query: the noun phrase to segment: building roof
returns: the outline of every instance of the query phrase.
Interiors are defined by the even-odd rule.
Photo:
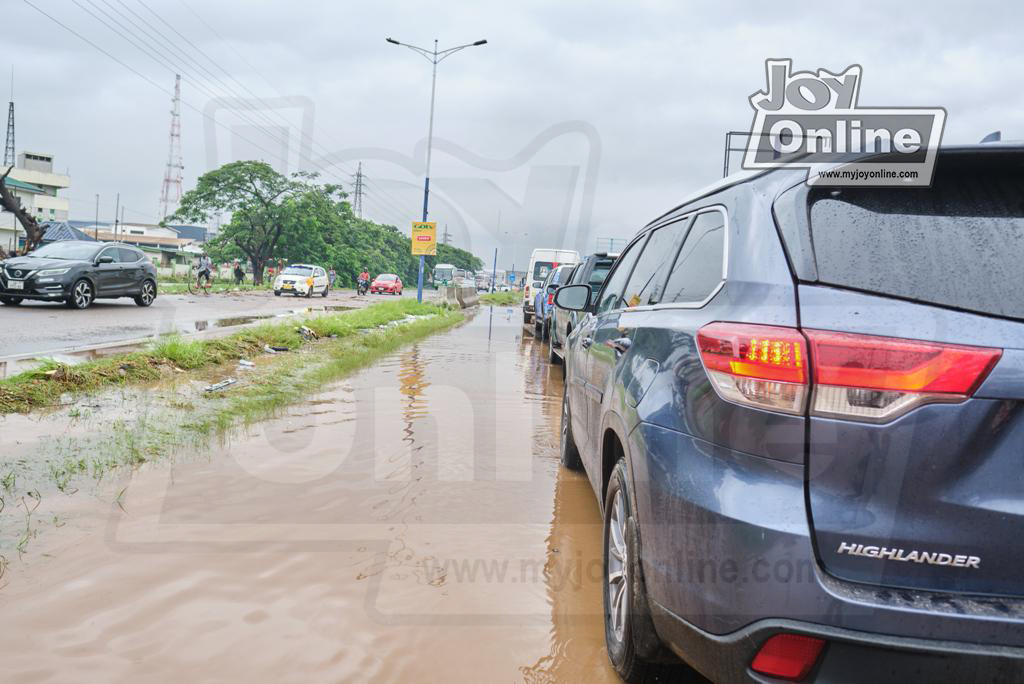
[[[103,241],[115,241],[138,246],[171,247],[180,249],[190,244],[194,241],[186,238],[181,238],[145,235],[137,235],[120,233],[115,237],[113,232],[100,230],[98,233],[99,239]]]
[[[205,226],[185,225],[168,225],[167,227],[171,228],[178,232],[179,237],[191,239],[201,243],[206,241],[207,235],[207,230]]]
[[[45,229],[41,242],[45,243],[59,241],[72,240],[96,242],[95,238],[82,231],[66,222],[44,222],[42,225]]]
[[[9,188],[37,194],[43,194],[44,190],[40,187],[33,184],[18,180],[10,176],[9,176],[4,180],[5,185]]]

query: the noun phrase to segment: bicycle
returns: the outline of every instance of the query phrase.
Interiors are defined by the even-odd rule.
[[[188,281],[188,291],[191,295],[195,295],[201,292],[205,295],[209,295],[212,284],[212,276],[208,273],[199,273],[197,269],[193,268],[194,278]]]

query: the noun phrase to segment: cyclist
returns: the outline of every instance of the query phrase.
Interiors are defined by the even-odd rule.
[[[199,258],[197,269],[197,285],[204,277],[208,285],[212,279],[212,263],[208,255],[202,254]]]

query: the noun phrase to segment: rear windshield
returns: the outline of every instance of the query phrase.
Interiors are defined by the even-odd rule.
[[[541,262],[539,261],[535,263],[533,275],[534,280],[544,280],[557,264],[553,262]]]
[[[589,284],[599,288],[606,278],[614,262],[613,260],[608,260],[606,261],[600,261],[595,264],[589,278]]]
[[[805,250],[816,268],[818,282],[1004,317],[1024,319],[1024,298],[1020,294],[1021,271],[1024,266],[1024,172],[1019,163],[964,163],[940,158],[932,188],[814,188],[809,193],[810,250]],[[793,230],[782,229],[791,254]]]

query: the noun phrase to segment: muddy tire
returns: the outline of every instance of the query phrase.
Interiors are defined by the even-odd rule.
[[[689,682],[705,681],[697,673],[669,655],[657,636],[650,614],[642,569],[637,524],[632,508],[632,498],[624,459],[619,459],[612,473],[605,497],[603,547],[603,595],[606,644],[609,660],[620,677],[627,683],[638,684],[658,681]]]
[[[569,470],[581,471],[583,466],[579,451],[574,439],[572,431],[571,418],[568,395],[568,387],[563,388],[561,435],[560,436],[560,463]]]
[[[0,303],[1,303],[7,306],[17,306],[22,303],[23,299],[19,297],[0,296]]]
[[[91,282],[84,278],[78,280],[73,284],[69,295],[65,303],[69,308],[81,310],[87,309],[91,305],[95,298],[95,291]]]
[[[138,295],[133,298],[135,303],[141,307],[148,307],[155,301],[157,294],[156,284],[150,280],[145,280],[142,285]]]

